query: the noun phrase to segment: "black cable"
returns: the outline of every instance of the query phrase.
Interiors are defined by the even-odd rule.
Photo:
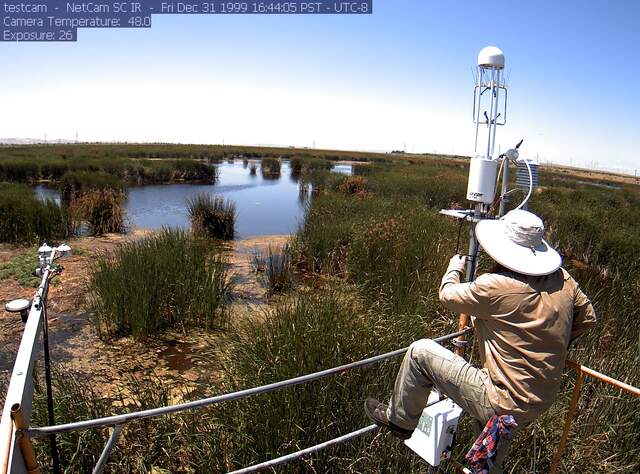
[[[54,408],[52,389],[51,364],[50,356],[48,330],[48,314],[46,300],[48,296],[48,286],[53,276],[47,282],[43,297],[44,301],[43,308],[43,338],[44,352],[45,374],[47,398],[48,424],[55,425]],[[58,474],[61,472],[56,438],[56,434],[52,432],[49,436],[53,468],[53,473]]]

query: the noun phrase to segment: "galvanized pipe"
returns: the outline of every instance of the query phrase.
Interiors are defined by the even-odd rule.
[[[252,396],[271,392],[285,388],[317,380],[358,368],[378,363],[391,358],[403,355],[409,349],[406,347],[401,349],[337,367],[266,385],[176,405],[161,407],[142,411],[59,425],[35,428],[31,428],[26,432],[31,437],[41,437],[56,433],[63,433],[75,431],[99,428],[127,423],[134,420],[150,418],[201,408],[224,402],[236,400]],[[436,338],[435,342],[444,342],[467,333],[471,330],[467,329]]]
[[[313,453],[334,445],[340,444],[373,431],[380,427],[376,425],[372,425],[317,445],[274,459],[238,470],[234,471],[228,474],[241,474],[256,472],[271,467],[287,463]],[[425,408],[439,403],[442,400],[437,400],[426,405]]]
[[[373,424],[350,433],[303,450],[248,467],[234,471],[228,474],[244,474],[257,472],[269,468],[284,464],[332,446],[346,442],[363,435],[379,429],[377,425]]]
[[[114,427],[114,428],[103,450],[99,459],[92,472],[92,474],[100,474],[103,470],[106,464],[111,451],[115,445],[119,436],[123,429],[123,425],[118,425]]]
[[[474,215],[474,219],[470,221],[469,238],[469,246],[466,267],[465,278],[466,282],[470,282],[474,280],[475,276],[477,257],[479,246],[475,233],[475,227],[477,220],[481,219],[482,208],[482,204],[478,203],[475,208]],[[455,354],[464,357],[466,346],[466,332],[463,332],[456,340]],[[471,319],[469,315],[462,313],[459,315],[458,330],[462,331],[470,326]]]

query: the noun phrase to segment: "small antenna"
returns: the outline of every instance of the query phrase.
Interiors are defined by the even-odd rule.
[[[504,83],[504,87],[507,88],[510,86],[510,81],[511,69],[509,69],[506,74],[505,76]]]

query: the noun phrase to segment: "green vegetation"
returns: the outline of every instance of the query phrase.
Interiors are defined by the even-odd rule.
[[[72,422],[94,418],[111,414],[109,410],[110,406],[109,400],[103,399],[92,384],[80,379],[71,372],[59,369],[54,363],[52,378],[54,385],[54,414],[57,420],[65,420]],[[97,462],[108,437],[106,432],[98,430],[73,433],[57,437],[58,452],[62,466],[72,468],[62,472],[91,472]],[[38,377],[34,377],[35,389],[31,419],[33,425],[44,426],[48,425],[46,392],[42,370]],[[34,441],[39,461],[45,472],[53,472],[52,468],[49,438]],[[2,395],[6,392],[3,388]]]
[[[269,294],[280,294],[285,293],[293,289],[295,284],[295,268],[292,253],[292,248],[288,245],[275,249],[268,245],[266,254],[256,253],[253,260],[256,271],[260,274],[268,289]]]
[[[59,145],[55,146],[20,146],[0,148],[0,181],[8,181],[30,183],[42,181],[60,182],[68,172],[102,173],[116,177],[120,182],[128,184],[143,184],[173,182],[216,182],[216,169],[203,160],[210,158],[208,154],[186,153],[173,147],[93,145]]]
[[[292,173],[299,173],[301,189],[313,186],[313,194],[290,251],[294,260],[279,268],[280,258],[274,259],[274,287],[289,280],[289,263],[296,264],[306,278],[296,291],[278,299],[261,318],[249,318],[228,329],[218,351],[202,355],[214,367],[224,366],[223,382],[203,382],[198,392],[214,395],[286,379],[409,345],[414,340],[455,331],[458,316],[445,310],[438,301],[437,290],[448,259],[456,251],[456,223],[437,214],[440,208],[465,206],[466,164],[457,160],[410,155],[338,154],[284,149],[268,150],[234,147],[174,147],[194,157],[200,153],[210,160],[244,157],[291,158]],[[369,425],[361,409],[365,396],[388,398],[398,366],[399,359],[262,396],[223,404],[204,411],[129,424],[109,463],[113,472],[192,471],[224,472],[291,452]],[[640,248],[640,189],[628,185],[616,191],[585,185],[564,176],[542,173],[541,183],[546,186],[533,196],[532,208],[546,220],[549,239],[564,253],[566,266],[594,302],[600,324],[572,347],[571,359],[636,386],[640,385],[640,327],[630,322],[640,319]],[[144,335],[172,325],[221,326],[224,322],[227,279],[220,254],[186,235],[167,230],[161,236],[130,244],[97,262],[93,285],[99,329],[103,335],[124,334]],[[636,398],[587,378],[560,472],[638,472],[640,409]],[[388,434],[366,436],[351,443],[329,449],[283,468],[287,472],[422,472],[425,464]],[[548,412],[516,437],[507,472],[528,472],[533,461],[539,472],[546,472],[557,445],[576,374],[567,370],[558,399]],[[88,447],[97,456],[105,433],[66,437],[64,462],[78,472],[86,471],[82,457],[72,455]],[[131,388],[140,409],[168,403],[167,388],[156,382]],[[358,159],[369,164],[355,166],[355,177],[346,177],[327,172],[326,163],[334,159]],[[78,397],[83,417],[98,416],[89,411],[93,406],[107,413],[90,392],[69,388],[69,398]],[[473,439],[469,418],[465,418],[458,433],[455,459],[462,460]],[[148,158],[154,147],[132,147],[130,159]],[[60,422],[75,420],[75,413],[59,413]],[[59,382],[57,392],[64,398],[68,386]],[[462,228],[462,249],[466,248],[467,225]],[[208,278],[202,262],[217,270]],[[208,310],[199,305],[213,294]],[[472,360],[477,363],[477,348],[471,347]],[[269,254],[259,264],[267,269]],[[512,205],[520,198],[514,193]]]
[[[369,188],[375,193],[375,198],[362,200],[347,192],[347,180],[337,186],[327,176],[323,193],[314,198],[298,235],[297,247],[306,266],[313,271],[339,276],[357,285],[360,297],[395,322],[403,321],[410,326],[418,315],[433,324],[456,320],[457,315],[447,314],[435,299],[440,277],[449,255],[454,254],[452,238],[457,234],[453,224],[436,213],[439,208],[460,205],[466,182],[465,170],[453,164],[449,166],[395,166],[371,165],[357,169],[357,173],[366,175]],[[626,323],[638,317],[640,265],[637,246],[640,241],[639,189],[630,187],[614,191],[586,186],[565,179],[569,185],[564,187],[561,182],[536,194],[532,207],[547,221],[549,238],[565,253],[565,265],[575,276],[594,303],[600,319],[599,326],[574,347],[571,357],[586,365],[636,385],[640,384],[639,329]],[[607,387],[600,382],[587,381],[568,451],[563,460],[564,470],[610,472],[636,472],[640,450],[633,442],[640,432],[640,409],[633,397]],[[562,420],[570,398],[575,373],[568,372],[558,401],[547,414],[523,432],[517,439],[510,460],[511,469],[518,473],[527,469],[532,459],[531,447],[535,436],[540,450],[533,455],[541,473],[547,470],[562,429],[557,420]],[[457,455],[460,460],[472,441],[471,435],[460,433]],[[391,470],[387,459],[380,459],[379,471]],[[385,398],[390,388],[390,384],[384,390],[370,393]],[[412,339],[403,335],[399,344],[408,344]],[[357,460],[359,454],[355,449],[350,460]],[[354,429],[361,425],[355,422],[349,428]]]
[[[98,172],[80,171],[68,171],[62,177],[60,183],[60,193],[62,201],[68,204],[75,199],[79,198],[90,191],[109,189],[125,192],[124,184],[115,176],[108,173],[97,171]]]
[[[123,183],[115,176],[104,172],[71,171],[64,174],[60,183],[60,191],[61,199],[64,204],[64,209],[68,216],[71,223],[72,233],[77,234],[83,223],[87,223],[89,234],[94,235],[102,235],[106,233],[121,233],[125,231],[125,216],[124,203],[126,196],[126,190]]]
[[[291,176],[296,181],[301,177],[303,173],[307,173],[314,170],[331,170],[332,162],[325,158],[320,156],[295,156],[290,158]]]
[[[212,196],[207,193],[200,193],[194,197],[189,199],[187,203],[187,209],[193,231],[196,235],[208,238],[227,240],[233,240],[235,232],[235,203],[231,200],[226,200],[220,196]]]
[[[37,247],[33,247],[4,262],[0,263],[0,281],[11,278],[15,280],[20,286],[37,287],[41,279],[33,275],[34,270],[38,267],[38,252]]]
[[[95,262],[92,274],[91,286],[96,327],[102,337],[129,335],[144,337],[165,328],[199,326],[210,328],[222,327],[226,324],[227,310],[231,283],[221,251],[212,247],[205,241],[194,239],[181,230],[165,229],[156,235],[124,244],[116,249],[114,253],[100,256]]]
[[[432,330],[424,327],[418,319],[411,327],[370,311],[350,295],[349,288],[337,285],[294,296],[289,302],[278,304],[263,322],[245,325],[232,337],[226,391],[270,383],[350,362],[394,347],[398,337],[413,338],[426,329],[432,334]],[[370,393],[383,393],[395,377],[396,364],[389,363],[276,392],[267,397],[256,397],[220,406],[220,418],[235,421],[219,435],[227,447],[226,458],[214,459],[212,465],[217,472],[224,472],[255,463],[322,442],[369,424],[362,414],[362,400]],[[374,439],[369,436],[312,457],[304,462],[289,465],[286,472],[408,472],[421,464],[414,456],[408,456],[404,445],[392,442],[387,435]]]
[[[279,159],[273,158],[263,158],[262,163],[261,170],[263,179],[273,180],[271,179],[279,179],[281,174],[281,163]]]
[[[300,177],[302,173],[303,164],[303,160],[301,158],[297,157],[293,157],[290,161],[291,172],[291,176],[294,180],[298,180]]]
[[[171,472],[225,472],[326,440],[348,431],[355,425],[365,426],[360,399],[376,386],[378,391],[384,391],[395,375],[395,363],[387,363],[374,368],[352,372],[268,395],[220,405],[204,410],[128,424],[120,441],[110,457],[109,469],[113,472],[149,472],[162,469]],[[429,328],[421,325],[404,326],[369,312],[361,304],[349,296],[349,287],[338,284],[295,296],[292,300],[279,304],[259,322],[246,321],[229,335],[226,348],[226,376],[222,385],[205,383],[199,388],[207,393],[222,393],[272,382],[351,361],[395,346],[399,333],[415,337],[425,330],[435,335],[438,327]],[[385,435],[375,438],[367,437],[320,454],[302,463],[294,463],[287,467],[287,472],[306,472],[312,468],[317,472],[406,472],[419,469],[422,463],[412,456],[408,456],[404,446]],[[55,397],[64,399],[56,414],[58,420],[89,418],[108,414],[112,411],[93,390],[82,390],[75,379],[70,385],[57,373]],[[84,472],[100,451],[99,445],[106,440],[106,432],[91,432],[60,436],[63,464],[72,472]],[[136,401],[132,409],[144,409],[165,405],[169,402],[168,389],[158,380],[132,381],[128,386],[128,398]],[[42,392],[35,406],[35,423],[46,424],[46,406]],[[36,445],[45,455],[49,441],[43,438]],[[78,410],[63,402],[78,396]],[[219,355],[209,354],[214,364]]]
[[[125,213],[123,204],[125,197],[124,192],[112,189],[96,189],[85,193],[78,198],[74,199],[68,207],[68,212],[76,223],[74,228],[78,229],[81,222],[86,222],[88,226],[89,234],[94,236],[109,233],[123,233],[125,230]]]
[[[574,258],[601,270],[623,274],[640,274],[640,196],[637,187],[627,187],[619,190],[601,189],[583,185],[575,188],[557,186],[543,189],[533,200],[532,209],[545,217],[548,223],[550,240],[559,247],[567,258]]]
[[[42,201],[37,198],[31,189],[26,185],[10,183],[0,183],[0,241],[11,243],[33,243],[39,240],[45,240],[64,239],[68,234],[68,222],[62,208],[53,200]]]

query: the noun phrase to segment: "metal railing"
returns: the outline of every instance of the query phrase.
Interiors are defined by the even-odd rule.
[[[41,282],[31,303],[7,392],[0,422],[0,472],[5,473],[10,469],[12,473],[39,472],[34,450],[29,437],[21,435],[19,430],[28,428],[31,411],[34,388],[34,369],[38,352],[42,346],[44,350],[45,373],[47,392],[48,421],[54,423],[48,338],[47,303],[48,291],[52,278],[60,274],[62,268],[54,264],[57,249],[63,249],[62,256],[67,252],[68,247],[64,244],[58,248],[53,249],[45,245],[40,250],[40,268]],[[54,469],[58,471],[58,462],[55,435],[51,434],[50,439]]]
[[[405,354],[408,347],[325,370],[266,385],[189,402],[141,411],[66,424],[37,427],[29,427],[31,402],[33,395],[33,371],[35,359],[39,348],[38,341],[43,331],[46,331],[46,296],[48,289],[49,275],[53,270],[47,267],[29,314],[8,391],[0,425],[0,474],[14,473],[39,472],[31,439],[48,436],[54,441],[56,434],[110,427],[114,428],[93,471],[96,474],[101,472],[125,424],[136,420],[153,418],[195,409],[200,409],[216,404],[271,392],[335,375],[381,362]],[[375,424],[303,450],[249,468],[238,472],[255,472],[264,468],[285,463],[336,444],[340,444],[375,430]],[[437,342],[444,342],[469,333],[470,328],[465,329],[433,339]]]
[[[565,423],[558,448],[553,458],[550,470],[550,474],[556,474],[561,458],[565,450],[571,426],[577,410],[578,401],[580,397],[580,393],[585,376],[590,376],[638,397],[640,397],[640,388],[630,385],[572,361],[568,360],[566,365],[571,368],[578,371],[574,387],[572,397],[566,417]]]
[[[272,392],[297,385],[314,381],[378,363],[405,354],[408,347],[336,367],[270,384],[184,403],[78,422],[56,425],[53,421],[53,409],[50,385],[49,359],[47,339],[47,298],[50,280],[60,272],[53,264],[55,248],[51,253],[46,265],[42,265],[42,280],[31,305],[8,389],[0,423],[0,474],[40,472],[31,439],[48,436],[51,442],[55,473],[57,465],[55,438],[57,434],[91,429],[114,428],[92,473],[97,474],[102,471],[125,425],[136,420],[153,418],[206,407],[225,402]],[[584,376],[590,376],[640,397],[640,389],[612,378],[572,361],[567,361],[567,366],[578,371],[571,401],[559,445],[552,462],[551,474],[556,473],[567,443],[572,421],[575,416]],[[49,416],[49,426],[30,428],[29,424],[34,387],[33,374],[36,358],[41,347],[44,348]],[[377,430],[377,425],[371,425],[311,447],[235,471],[231,474],[252,473],[296,460],[335,445],[344,443]],[[470,333],[469,327],[433,340],[437,342],[445,342]]]

